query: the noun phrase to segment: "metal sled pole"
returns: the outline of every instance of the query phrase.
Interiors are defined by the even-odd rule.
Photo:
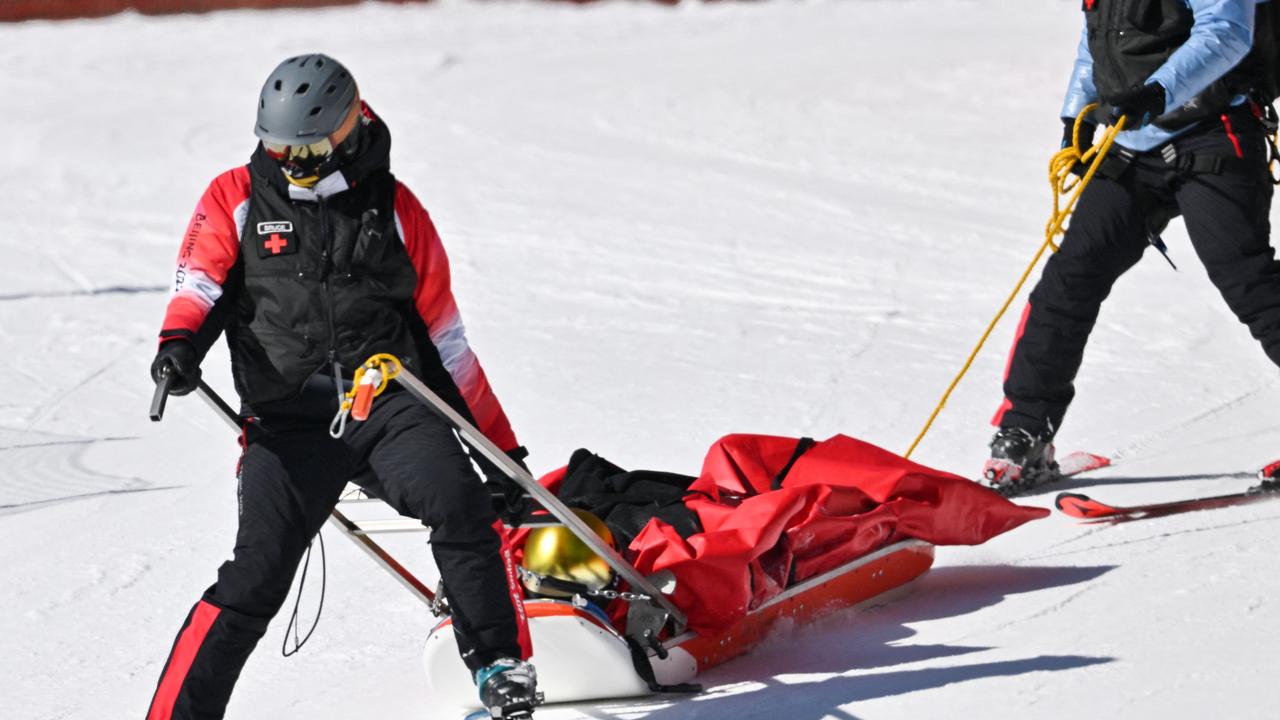
[[[436,609],[436,597],[433,591],[416,578],[411,572],[397,561],[355,523],[347,518],[336,506],[331,512],[329,522],[350,539],[373,560],[389,572],[407,589],[431,608],[434,614]]]
[[[437,604],[435,593],[418,579],[365,532],[335,507],[328,520],[372,559],[395,578],[436,613]],[[195,392],[208,405],[237,433],[243,431],[238,413],[201,379]],[[151,407],[151,417],[153,421],[161,421],[172,379],[166,374],[156,388]]]
[[[633,588],[648,596],[674,619],[678,630],[687,626],[687,617],[654,584],[621,556],[609,543],[605,542],[561,500],[535,480],[530,473],[509,457],[434,392],[408,371],[403,369],[394,378],[407,390],[448,422],[462,437],[465,442],[502,470],[504,474],[526,491],[557,519],[610,565]]]

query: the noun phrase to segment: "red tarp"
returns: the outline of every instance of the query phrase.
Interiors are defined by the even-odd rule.
[[[688,614],[690,630],[704,634],[722,631],[790,583],[804,581],[891,543],[911,537],[939,545],[977,545],[1029,521],[1047,516],[1049,510],[1019,506],[970,480],[922,466],[873,445],[840,434],[817,444],[796,460],[778,491],[770,486],[792,457],[799,441],[793,438],[738,434],[723,437],[710,450],[685,502],[698,516],[705,531],[685,539],[670,526],[654,518],[634,540],[626,555],[645,576],[667,569],[676,576],[675,604]],[[540,482],[553,488],[563,476],[563,470],[546,475]]]

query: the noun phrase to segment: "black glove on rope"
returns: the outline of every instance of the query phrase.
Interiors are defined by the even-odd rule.
[[[188,394],[197,389],[201,376],[198,354],[191,342],[184,339],[173,339],[162,344],[151,366],[151,377],[158,384],[166,373],[173,378],[169,391],[171,395],[180,396]]]
[[[1165,90],[1160,84],[1154,83],[1137,85],[1117,95],[1108,103],[1101,106],[1097,111],[1100,122],[1107,124],[1115,124],[1121,117],[1126,118],[1126,129],[1136,129],[1146,126],[1165,113],[1167,98]]]
[[[1081,124],[1079,136],[1079,149],[1082,155],[1093,146],[1097,124],[1087,119]],[[1076,119],[1064,117],[1062,120],[1064,124],[1064,133],[1060,148],[1065,149],[1073,146]],[[1070,172],[1082,178],[1087,171],[1088,166],[1080,162],[1076,162]]]

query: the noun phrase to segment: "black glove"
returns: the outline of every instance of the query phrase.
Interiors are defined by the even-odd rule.
[[[1135,86],[1117,95],[1107,104],[1102,105],[1097,112],[1099,121],[1105,124],[1115,124],[1121,117],[1126,118],[1126,129],[1137,129],[1149,124],[1165,112],[1167,101],[1165,89],[1157,82]]]
[[[486,472],[491,491],[493,509],[506,525],[513,526],[522,521],[527,513],[529,500],[527,492],[504,473],[490,463],[486,462],[481,465]],[[524,460],[528,455],[528,450],[522,446],[519,446],[505,453],[528,473],[529,469]]]
[[[524,470],[532,474],[528,466],[525,461],[529,454],[528,448],[522,446],[518,446],[506,452],[509,458],[516,462]]]
[[[1097,124],[1086,119],[1081,125],[1079,137],[1080,151],[1082,155],[1092,147]],[[1074,132],[1076,122],[1074,118],[1063,117],[1062,120],[1064,124],[1064,131],[1061,148],[1065,149],[1073,146]],[[1073,164],[1070,172],[1082,178],[1087,172],[1088,166],[1078,161]]]
[[[1081,125],[1079,138],[1080,142],[1080,150],[1082,154],[1092,147],[1097,125],[1087,118]],[[1064,131],[1060,147],[1064,149],[1073,145],[1076,118],[1063,117]]]
[[[197,350],[190,341],[179,338],[170,340],[162,344],[151,366],[151,378],[158,384],[165,375],[170,375],[173,379],[169,391],[171,395],[180,396],[193,392],[198,386],[201,376]]]

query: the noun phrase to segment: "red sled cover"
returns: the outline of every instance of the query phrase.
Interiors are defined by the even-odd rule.
[[[913,537],[937,545],[977,545],[1027,522],[1050,515],[1047,509],[1020,506],[970,480],[923,466],[868,443],[841,434],[817,443],[784,437],[738,434],[722,437],[708,452],[701,472],[683,501],[700,519],[703,531],[685,538],[659,519],[650,520],[627,550],[627,556],[645,576],[667,570],[678,580],[672,599],[688,616],[690,630],[704,635],[722,631],[785,588],[835,568],[894,542]],[[553,488],[563,476],[563,470],[547,474],[540,482]]]

